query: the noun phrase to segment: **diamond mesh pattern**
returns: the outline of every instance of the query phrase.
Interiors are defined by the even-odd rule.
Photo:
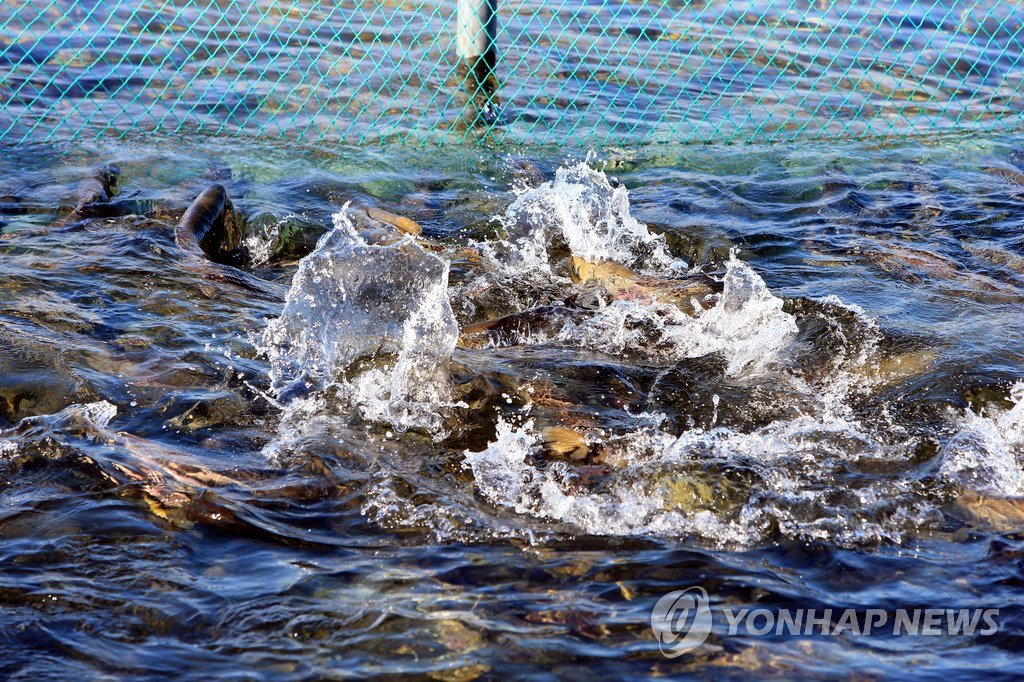
[[[590,146],[701,142],[787,141],[839,137],[901,137],[955,129],[981,132],[1019,127],[1024,108],[1024,10],[1015,3],[959,2],[702,1],[500,0],[498,7],[498,121],[483,129],[456,125],[469,98],[456,71],[454,31],[457,0],[340,0],[336,3],[217,0],[6,0],[0,8],[0,134],[6,141],[70,141],[114,135],[199,133],[220,136],[255,136],[286,140],[362,143],[507,142]]]

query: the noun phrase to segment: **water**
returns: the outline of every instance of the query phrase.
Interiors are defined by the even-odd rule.
[[[1024,12],[1015,4],[966,0],[845,2],[765,1],[610,2],[510,0],[497,4],[498,124],[489,134],[491,139],[587,147],[628,146],[644,141],[705,142],[781,141],[945,131],[991,132],[1020,125]],[[309,139],[368,143],[475,138],[456,124],[464,97],[455,69],[453,6],[439,0],[326,3],[299,0],[286,6],[266,0],[245,3],[198,0],[79,2],[75,0],[12,0],[0,8],[0,135],[19,141],[144,137],[154,129],[178,135],[199,130],[217,137],[258,134],[283,141]]]
[[[8,678],[232,676],[244,679],[413,676],[434,679],[666,676],[825,678],[860,670],[866,677],[1012,675],[1021,646],[1021,498],[1024,494],[1023,188],[1012,180],[1021,139],[946,139],[916,146],[756,147],[597,153],[588,160],[534,150],[333,150],[226,143],[21,147],[0,156],[0,438],[1,668]],[[720,623],[703,648],[675,660],[662,657],[648,619],[661,594],[703,585],[717,607],[1000,608],[999,632],[989,636],[729,637]],[[213,181],[225,184],[244,223],[247,255],[231,266],[197,261],[175,247],[172,226],[191,198]],[[120,193],[111,206],[74,218],[79,182],[101,163],[118,166]],[[419,221],[425,239],[404,238],[360,212],[371,204]],[[585,435],[579,461],[545,452],[560,428]],[[510,319],[490,335],[466,333],[473,323],[538,307],[544,312]],[[636,276],[589,270],[573,257],[617,260]]]

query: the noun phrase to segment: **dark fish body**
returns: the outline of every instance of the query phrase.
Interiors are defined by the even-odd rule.
[[[463,344],[473,345],[470,339],[476,337],[499,346],[516,345],[527,342],[534,335],[554,335],[568,322],[578,317],[583,312],[560,306],[543,306],[468,325],[462,330]]]
[[[75,207],[63,222],[71,222],[82,218],[93,217],[105,213],[102,209],[117,193],[117,182],[120,171],[118,167],[113,165],[106,165],[94,169],[91,174],[84,178],[77,184],[76,191],[77,198]]]
[[[983,168],[985,172],[992,174],[1002,179],[1017,188],[1024,188],[1024,174],[1018,169],[1007,164],[994,163]]]
[[[180,248],[193,252],[202,252],[212,260],[220,259],[238,248],[241,241],[241,234],[234,219],[233,206],[223,185],[215,184],[203,191],[192,203],[184,214],[175,230],[175,241]]]
[[[79,205],[109,201],[116,194],[119,169],[115,166],[103,166],[94,170],[92,174],[78,183],[78,193],[80,197]]]
[[[3,196],[0,196],[0,214],[5,215],[18,215],[26,212],[26,210],[22,203],[21,197],[12,195],[7,195]]]

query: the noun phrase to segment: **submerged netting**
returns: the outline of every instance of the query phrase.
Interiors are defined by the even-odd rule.
[[[1019,126],[1024,108],[1024,10],[1012,2],[754,2],[665,0],[657,2],[497,0],[495,89],[489,115],[466,125],[465,109],[477,98],[467,96],[455,49],[457,0],[341,0],[335,3],[216,0],[146,0],[103,2],[96,0],[6,0],[0,9],[0,136],[7,141],[62,141],[141,133],[244,135],[306,141],[383,142],[480,141],[629,146],[650,142],[730,142],[917,135],[955,129],[982,132]]]

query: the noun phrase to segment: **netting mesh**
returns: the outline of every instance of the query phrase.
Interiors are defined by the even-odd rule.
[[[1012,2],[735,2],[666,0],[662,2],[498,0],[493,115],[467,126],[464,112],[478,98],[468,97],[455,51],[456,0],[343,0],[336,3],[215,0],[118,1],[78,0],[6,0],[0,10],[0,133],[6,141],[69,140],[156,131],[353,142],[512,141],[529,143],[623,145],[651,142],[782,141],[828,137],[902,136],[953,129],[983,131],[1018,126],[1024,109],[1023,10]]]

